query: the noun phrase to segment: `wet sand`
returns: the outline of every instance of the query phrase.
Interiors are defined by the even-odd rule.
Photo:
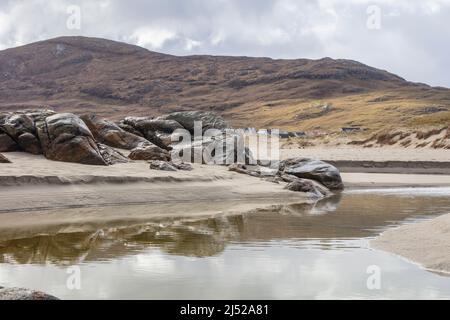
[[[405,258],[420,265],[429,270],[450,275],[450,213],[431,220],[404,226],[386,231],[376,239],[371,242],[371,246],[374,248],[388,251]]]

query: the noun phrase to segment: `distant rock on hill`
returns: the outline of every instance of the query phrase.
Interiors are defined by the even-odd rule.
[[[383,117],[404,121],[399,117],[407,108],[433,110],[450,119],[450,111],[446,108],[450,100],[450,90],[409,83],[396,75],[349,60],[319,59],[276,60],[265,58],[210,56],[187,56],[181,57],[157,53],[132,45],[102,39],[78,37],[62,37],[0,51],[0,108],[9,111],[25,108],[48,106],[58,112],[62,111],[79,113],[94,112],[105,117],[119,119],[129,114],[147,116],[154,116],[179,111],[201,110],[219,112],[235,126],[302,128],[322,127],[335,128],[346,125],[354,120],[365,126],[375,125],[382,126],[387,124]],[[333,105],[326,113],[316,111],[314,106],[325,102]],[[415,117],[431,119],[434,115],[415,113]],[[367,113],[367,118],[361,119],[361,114],[371,107],[372,111]],[[304,114],[316,114],[312,118]],[[441,108],[433,108],[436,103]]]

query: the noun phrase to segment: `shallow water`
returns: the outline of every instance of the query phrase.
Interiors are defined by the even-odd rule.
[[[316,204],[273,205],[241,214],[216,216],[207,218],[174,218],[163,220],[108,225],[99,230],[86,232],[68,232],[20,237],[19,231],[14,240],[0,241],[0,286],[17,286],[42,290],[62,298],[109,299],[265,299],[394,298],[413,299],[450,298],[450,277],[429,272],[399,257],[369,248],[369,241],[388,228],[429,218],[450,212],[450,188],[428,188],[424,189],[354,190]],[[376,266],[380,272],[380,289],[369,289],[367,284],[370,266]],[[79,267],[81,289],[73,288],[73,273],[79,269],[67,269],[71,266]]]

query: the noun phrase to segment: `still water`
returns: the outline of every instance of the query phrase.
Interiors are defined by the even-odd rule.
[[[386,229],[447,213],[450,213],[450,189],[437,188],[433,189],[399,189],[350,191],[338,196],[312,204],[267,205],[261,208],[239,214],[197,218],[181,218],[133,223],[113,224],[87,231],[42,232],[32,235],[19,231],[12,239],[0,241],[0,286],[10,287],[15,286],[42,290],[63,299],[269,299],[396,298],[413,299],[450,298],[450,277],[430,272],[397,256],[369,248],[369,241]],[[381,272],[381,289],[371,290],[367,287],[368,267],[376,265]],[[74,288],[72,275],[80,271],[80,289]]]

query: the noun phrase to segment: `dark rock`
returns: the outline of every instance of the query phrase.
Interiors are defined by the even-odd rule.
[[[27,132],[22,134],[18,137],[18,143],[21,149],[26,152],[33,154],[42,154],[42,150],[41,147],[40,142],[36,136],[32,134]]]
[[[110,121],[100,118],[92,114],[90,114],[81,116],[81,118],[85,123],[88,127],[97,141],[112,147],[124,149],[131,150],[138,147],[150,146],[151,145],[148,140],[129,132],[124,130],[114,123]]]
[[[0,163],[10,163],[10,162],[6,157],[1,154],[0,155]]]
[[[20,288],[0,288],[0,300],[59,300],[59,299],[51,295],[38,291]]]
[[[128,128],[128,132],[130,130],[138,132],[149,141],[163,149],[170,151],[172,149],[168,146],[171,144],[171,135],[175,130],[184,128],[177,122],[172,120],[155,119],[148,117],[126,117],[122,122],[124,128]]]
[[[187,130],[192,133],[194,133],[194,121],[202,121],[202,131],[204,132],[209,129],[214,129],[223,130],[229,128],[228,123],[220,116],[212,112],[196,111],[184,111],[182,112],[177,112],[164,116],[163,116],[158,119],[173,120],[180,124]]]
[[[300,158],[291,159],[285,160],[280,163],[280,171],[281,173],[295,176],[299,178],[315,180],[331,190],[342,190],[344,187],[341,176],[339,170],[335,167],[329,164],[319,160],[315,160]]]
[[[97,142],[97,146],[103,158],[108,165],[112,165],[120,163],[125,163],[129,162],[129,159],[124,155],[120,152],[106,145]]]
[[[170,161],[171,158],[169,152],[157,146],[153,145],[154,146],[142,147],[136,148],[132,150],[129,156],[130,159],[135,160],[153,160]]]
[[[289,183],[285,188],[286,189],[291,191],[308,193],[312,194],[317,197],[322,197],[330,195],[330,193],[328,189],[319,183],[313,180],[307,179],[296,178],[296,180]]]
[[[150,168],[150,169],[154,170],[169,171],[177,171],[177,168],[170,163],[165,161],[155,160],[151,160],[150,162],[149,160]]]
[[[92,134],[84,122],[78,117],[69,113],[51,115],[44,120],[38,121],[36,125],[38,134],[44,154],[48,159],[52,160],[94,165],[106,165],[107,163],[103,158]]]
[[[0,132],[0,152],[10,152],[19,150],[19,146],[18,145],[10,136],[5,133],[1,133],[1,130]]]

